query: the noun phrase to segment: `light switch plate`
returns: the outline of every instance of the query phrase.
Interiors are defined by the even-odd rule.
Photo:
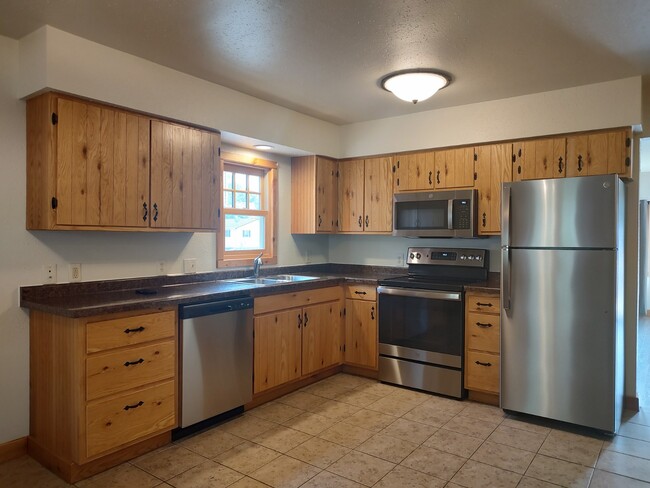
[[[191,274],[196,273],[196,259],[194,258],[183,259],[183,270],[185,274]]]

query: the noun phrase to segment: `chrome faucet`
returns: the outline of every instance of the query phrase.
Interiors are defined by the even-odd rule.
[[[259,273],[261,266],[263,262],[261,258],[263,253],[260,253],[253,261],[253,275],[255,278],[259,277]]]

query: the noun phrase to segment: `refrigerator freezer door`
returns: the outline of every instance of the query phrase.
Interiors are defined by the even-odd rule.
[[[617,355],[616,350],[622,343],[622,307],[617,308],[616,271],[616,251],[552,250],[530,250],[510,249],[510,308],[501,312],[501,407],[505,409],[568,422],[612,432],[616,431],[620,422],[622,399],[621,363],[616,364],[617,357],[622,361],[622,354]],[[503,259],[507,259],[508,250],[504,250]]]
[[[605,175],[588,177],[525,181],[505,184],[503,195],[504,224],[508,226],[502,232],[502,245],[518,248],[587,248],[610,249],[616,248],[617,212],[618,194],[621,184],[617,175]]]

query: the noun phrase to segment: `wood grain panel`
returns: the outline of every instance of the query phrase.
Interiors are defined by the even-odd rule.
[[[538,141],[532,141],[531,144],[534,144],[535,150],[535,157],[534,164],[535,168],[534,177],[538,179],[552,178],[553,174],[553,139],[543,139]]]
[[[553,160],[552,164],[553,170],[552,178],[562,178],[566,176],[566,138],[553,138]]]
[[[86,207],[84,220],[77,222],[82,225],[98,225],[101,223],[100,218],[100,205],[102,196],[101,187],[102,183],[101,138],[101,108],[95,105],[88,105],[87,110],[87,120],[86,133],[87,147],[86,170],[86,186],[85,205]]]
[[[500,314],[500,299],[499,295],[480,295],[468,294],[466,297],[466,311],[471,312],[491,313]]]
[[[499,373],[500,367],[500,358],[498,354],[484,353],[471,350],[467,352],[467,363],[465,387],[469,389],[489,392],[498,393],[500,389]]]
[[[344,294],[345,298],[357,299],[375,301],[376,299],[376,285],[354,284],[349,284],[344,286]]]
[[[148,313],[92,322],[87,324],[87,344],[86,349],[88,353],[98,352],[103,350],[133,345],[174,336],[176,327],[176,310],[168,310],[159,312]]]
[[[117,225],[113,219],[113,206],[115,190],[114,173],[115,145],[115,116],[117,115],[114,111],[102,108],[100,112],[101,116],[100,121],[100,133],[99,162],[95,165],[89,166],[98,169],[99,183],[98,189],[99,193],[98,198],[99,206],[98,210],[99,216],[98,223],[101,225]],[[91,203],[91,199],[89,197],[89,216],[93,214],[95,210],[91,211],[90,207]]]
[[[215,161],[214,148],[214,144],[209,133],[201,132],[201,150],[202,172],[202,180],[203,184],[201,201],[202,223],[205,228],[210,228],[210,224],[215,220],[211,208],[211,192],[214,186],[211,180],[215,178],[213,167],[213,161]],[[218,202],[217,205],[220,206],[222,202]],[[215,193],[217,194],[215,186]]]
[[[316,157],[316,177],[315,181],[316,189],[316,232],[333,232],[336,228],[336,221],[338,220],[336,199],[337,191],[337,180],[336,176],[337,166],[336,161],[326,158],[320,157]],[[298,205],[303,205],[299,200]]]
[[[608,148],[608,133],[600,133],[598,134],[592,134],[588,136],[588,148],[587,173],[590,175],[598,175],[607,173]]]
[[[220,227],[220,209],[222,204],[221,189],[221,178],[220,161],[219,157],[221,144],[221,134],[209,133],[211,147],[210,158],[208,164],[209,172],[208,180],[210,184],[209,189],[208,197],[204,197],[201,201],[208,201],[208,222],[203,227],[209,229],[218,230]],[[273,176],[270,177],[269,191],[273,191],[274,186],[276,183],[272,181]],[[274,198],[274,205],[277,206],[277,198]],[[276,249],[273,256],[277,256]],[[275,173],[271,171],[271,176]],[[277,196],[277,191],[273,194]]]
[[[192,203],[193,195],[193,175],[192,137],[195,130],[187,128],[181,130],[182,173],[181,171],[180,185],[181,197],[182,197],[180,227],[187,228],[192,228],[192,213],[193,207]],[[200,194],[195,195],[200,203],[201,198]]]
[[[126,218],[126,189],[128,184],[126,172],[128,155],[127,136],[127,114],[123,112],[115,112],[114,118],[113,141],[113,186],[112,199],[113,207],[112,211],[111,222],[115,225],[123,226],[127,225]],[[137,169],[137,160],[135,167]]]
[[[338,200],[339,206],[339,231],[344,232],[363,232],[364,206],[364,160],[352,160],[339,163],[339,196]]]
[[[490,352],[498,354],[500,350],[500,319],[499,315],[475,313],[467,313],[465,336],[467,348],[482,351]]]
[[[314,305],[303,308],[302,353],[302,375],[306,375],[331,366],[340,363],[341,354],[340,349],[340,301]]]
[[[72,173],[74,165],[73,160],[78,157],[76,153],[78,146],[74,139],[75,127],[74,105],[72,101],[64,99],[58,99],[58,122],[56,131],[57,135],[56,168],[56,197],[58,201],[58,205],[56,211],[56,218],[57,224],[71,224],[74,222],[72,216]]]
[[[588,147],[589,137],[586,135],[567,136],[567,172],[566,176],[571,177],[584,175],[588,174],[587,162],[588,158]]]
[[[202,190],[203,169],[201,147],[201,132],[196,130],[190,133],[191,137],[191,165],[192,169],[191,184],[191,227],[195,228],[199,228],[203,227],[202,214],[202,208],[206,200],[206,196]],[[211,174],[207,173],[204,177],[209,178]],[[190,182],[187,178],[185,183],[190,184]]]
[[[172,126],[171,149],[172,173],[171,182],[172,188],[171,211],[171,227],[179,228],[183,228],[183,142],[185,130],[175,125]]]
[[[346,311],[345,318],[345,362],[365,367],[376,368],[378,355],[377,350],[377,323],[376,319],[377,315],[375,302],[359,300],[346,299],[345,304]]]
[[[316,217],[317,213],[316,208],[317,192],[313,189],[317,185],[316,166],[316,156],[292,157],[291,164],[291,234],[314,234],[317,230]]]
[[[73,102],[73,111],[72,118],[73,128],[72,132],[73,140],[73,148],[71,170],[71,178],[70,182],[71,188],[71,220],[69,223],[80,225],[84,225],[86,221],[87,170],[87,162],[89,150],[88,141],[88,105],[78,102]]]
[[[393,211],[392,198],[392,162],[391,157],[365,159],[365,183],[364,206],[365,211],[364,224],[364,231],[392,233],[392,215]]]
[[[268,313],[295,307],[301,307],[317,303],[337,300],[342,297],[342,291],[340,286],[321,288],[317,289],[272,295],[255,298],[254,305],[254,313],[255,315]]]

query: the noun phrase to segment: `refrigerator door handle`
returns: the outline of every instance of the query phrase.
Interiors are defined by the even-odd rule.
[[[504,246],[502,249],[502,266],[503,274],[502,278],[503,282],[503,295],[502,299],[504,311],[509,311],[511,306],[511,275],[510,250],[509,246]]]
[[[511,185],[507,183],[503,185],[502,206],[502,219],[501,223],[502,229],[502,246],[507,247],[510,245],[510,218],[511,196]]]

